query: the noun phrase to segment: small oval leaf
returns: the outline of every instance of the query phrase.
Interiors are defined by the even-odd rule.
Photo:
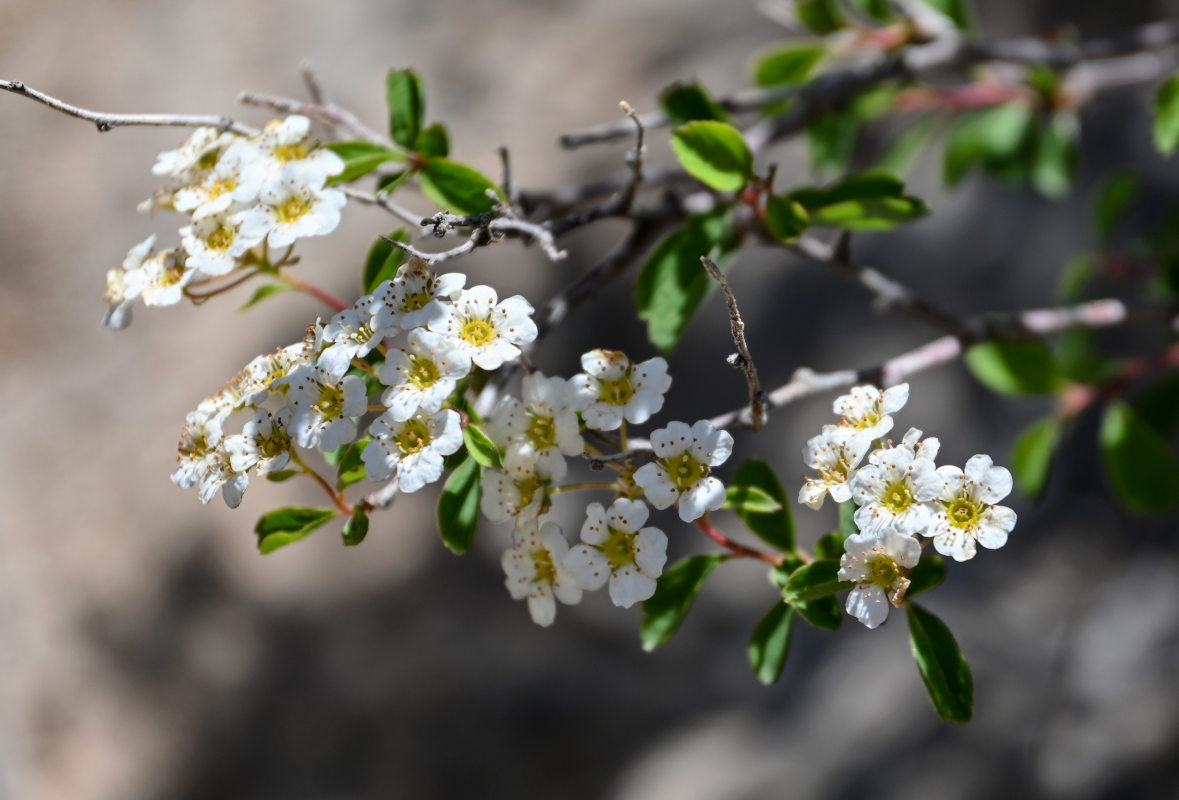
[[[258,538],[258,548],[262,554],[268,554],[286,545],[304,538],[337,514],[332,508],[286,507],[274,510],[261,517],[254,528]]]
[[[833,595],[837,592],[849,589],[854,586],[854,582],[838,580],[837,574],[840,568],[839,562],[834,560],[817,560],[809,564],[802,566],[792,574],[785,587],[783,595],[787,602],[793,603],[806,602]]]
[[[425,108],[424,86],[418,74],[413,69],[389,70],[386,79],[386,95],[389,117],[389,130],[394,141],[406,148],[413,147],[423,124]]]
[[[793,625],[796,614],[796,608],[781,602],[775,604],[759,622],[753,632],[748,649],[749,664],[762,684],[771,685],[779,679],[783,670],[789,650]]]
[[[947,570],[944,558],[936,555],[925,555],[910,572],[908,577],[910,582],[905,594],[905,599],[909,599],[934,589],[944,581]]]
[[[445,159],[433,158],[428,160],[420,172],[421,187],[424,193],[441,208],[463,215],[477,215],[492,210],[495,202],[487,191],[499,194],[495,184],[472,167]]]
[[[907,609],[911,649],[924,684],[939,716],[948,721],[964,723],[971,719],[973,707],[973,685],[970,669],[949,629],[936,616],[915,604],[908,604]]]
[[[643,649],[650,652],[671,639],[690,610],[695,599],[710,574],[727,557],[720,554],[709,554],[686,558],[665,571],[658,579],[655,594],[643,603],[643,619],[640,631]]]
[[[1059,387],[1061,380],[1059,367],[1052,351],[1044,342],[1037,340],[1009,340],[980,343],[969,348],[964,355],[965,363],[978,380],[993,391],[1004,394],[1025,394],[1050,393]]]
[[[369,526],[369,519],[367,513],[363,507],[357,506],[354,510],[352,515],[343,527],[342,533],[343,545],[348,546],[357,546],[366,538]]]
[[[439,500],[437,517],[442,540],[445,546],[456,554],[463,554],[470,548],[477,530],[481,482],[481,472],[479,464],[474,459],[467,459],[453,471],[446,482]]]
[[[1024,431],[1017,440],[1012,450],[1011,465],[1014,482],[1024,494],[1033,499],[1039,496],[1047,480],[1053,456],[1060,438],[1062,423],[1058,418],[1051,416],[1039,421]]]
[[[474,461],[484,467],[502,469],[502,458],[499,449],[485,432],[475,425],[469,424],[462,430],[467,449]]]
[[[735,128],[725,123],[711,120],[697,120],[673,130],[671,146],[681,164],[688,173],[717,191],[736,192],[744,186],[752,171],[753,157],[740,132]]]
[[[783,490],[771,466],[766,462],[756,459],[749,459],[742,463],[734,473],[730,492],[736,489],[759,492],[775,503],[777,507],[763,510],[747,506],[734,507],[735,511],[745,525],[761,539],[781,551],[790,552],[794,550],[794,522]]]
[[[1173,509],[1179,499],[1179,468],[1166,440],[1140,418],[1124,401],[1116,400],[1106,409],[1100,433],[1100,442],[1106,470],[1117,493],[1127,508],[1134,511],[1148,513],[1164,513]]]

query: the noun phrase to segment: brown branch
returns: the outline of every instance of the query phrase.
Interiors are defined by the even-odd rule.
[[[701,256],[701,262],[712,278],[719,286],[725,298],[729,313],[731,334],[738,351],[726,360],[729,364],[742,370],[748,384],[750,396],[750,426],[756,431],[763,427],[765,420],[765,398],[744,332],[745,324],[740,314],[735,297],[727,280],[713,261],[705,256]]]

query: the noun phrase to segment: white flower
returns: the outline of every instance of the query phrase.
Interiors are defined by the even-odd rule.
[[[576,456],[584,452],[584,442],[580,435],[577,415],[570,407],[566,380],[558,377],[546,377],[538,371],[524,377],[522,384],[523,400],[508,396],[503,397],[488,420],[488,433],[496,444],[505,449],[505,463],[511,463],[517,460],[541,462],[554,480],[559,481],[566,475],[567,467],[564,456]]]
[[[505,584],[514,600],[527,598],[530,615],[536,624],[547,627],[554,621],[556,612],[555,598],[566,604],[576,604],[581,600],[582,589],[561,564],[568,550],[568,544],[560,528],[554,523],[545,521],[538,529],[536,521],[515,530],[514,547],[504,552],[500,563],[506,575]]]
[[[366,356],[392,332],[378,325],[378,303],[371,295],[364,295],[351,307],[336,314],[322,330],[323,343],[329,344],[318,356],[317,367],[337,377],[344,375],[349,369],[354,358]]]
[[[436,274],[423,260],[412,256],[409,261],[399,268],[393,279],[383,282],[374,292],[381,305],[379,312],[379,324],[390,330],[400,329],[407,331],[426,326],[431,319],[441,317],[452,302],[462,291],[467,277],[461,273]]]
[[[192,183],[216,165],[220,157],[239,137],[232,134],[221,132],[211,127],[197,128],[184,143],[177,149],[160,153],[152,170],[153,174],[168,176],[175,185],[183,186]]]
[[[336,153],[320,147],[310,134],[310,121],[306,116],[292,115],[281,121],[271,121],[253,141],[265,156],[273,160],[279,169],[288,164],[298,164],[310,174],[320,175],[320,180],[342,173],[344,169],[344,162]]]
[[[231,382],[238,387],[239,400],[238,407],[259,405],[264,402],[275,382],[287,376],[298,366],[309,364],[310,359],[308,343],[302,341],[280,349],[273,353],[260,355],[251,360]]]
[[[149,275],[144,265],[149,256],[156,238],[153,234],[130,250],[125,257],[122,266],[108,271],[105,298],[108,304],[108,309],[103,321],[104,326],[117,330],[123,329],[130,324],[133,304],[147,285]]]
[[[853,387],[850,392],[837,398],[833,404],[833,411],[841,417],[837,427],[840,433],[861,438],[869,442],[879,438],[892,429],[893,425],[892,413],[898,411],[906,404],[909,394],[909,385],[905,382],[882,391],[870,384]]]
[[[194,219],[191,225],[181,228],[182,246],[187,255],[185,263],[188,268],[198,270],[206,276],[220,276],[228,273],[238,266],[239,260],[246,252],[266,238],[269,224],[265,215],[256,208],[238,212],[219,211]]]
[[[871,463],[861,468],[851,480],[852,498],[860,508],[855,512],[854,519],[861,532],[873,532],[887,526],[894,526],[897,531],[909,535],[921,533],[930,524],[930,508],[925,504],[936,496],[942,485],[935,474],[936,466],[930,458],[916,455],[915,447],[907,443],[898,446],[880,449],[870,457]],[[915,442],[917,438],[906,436],[906,443]]]
[[[207,504],[220,491],[228,508],[237,508],[240,504],[248,485],[249,478],[247,473],[240,473],[233,471],[228,462],[228,455],[220,449],[215,455],[207,472],[200,483],[198,495],[201,502]]]
[[[844,542],[845,550],[837,576],[842,581],[854,581],[858,584],[848,594],[845,611],[857,618],[869,629],[874,629],[887,619],[889,603],[899,608],[910,582],[905,571],[915,566],[920,558],[921,547],[918,541],[910,536],[885,526],[872,533],[862,533],[849,536]]]
[[[323,188],[324,175],[307,167],[301,162],[295,162],[286,166],[278,177],[266,185],[260,194],[261,207],[268,219],[270,230],[267,240],[271,247],[286,247],[299,238],[328,234],[338,226],[346,197],[340,190]]]
[[[178,447],[177,466],[170,479],[179,487],[185,490],[190,489],[202,482],[215,462],[215,455],[222,438],[221,422],[211,423],[209,417],[193,412],[187,416]]]
[[[596,349],[582,355],[581,362],[584,373],[573,376],[569,381],[574,409],[581,412],[587,427],[598,430],[614,430],[621,426],[623,419],[635,424],[642,424],[662,408],[665,394],[672,384],[665,359],[658,356],[635,365],[623,352],[601,349]]]
[[[508,471],[489,469],[483,470],[480,509],[491,522],[503,522],[515,516],[518,525],[545,512],[550,507],[549,490],[553,477],[546,472],[543,464],[519,461],[506,466]]]
[[[935,471],[939,487],[936,499],[932,523],[925,535],[932,537],[936,551],[959,561],[970,560],[976,553],[976,544],[989,549],[996,549],[1003,546],[1016,523],[1016,513],[1008,507],[995,505],[1010,493],[1012,486],[1012,476],[1006,468],[994,466],[990,456],[979,454],[968,460],[964,471],[954,466],[944,466]]]
[[[657,509],[664,509],[678,502],[679,517],[686,522],[694,521],[709,511],[718,509],[724,504],[726,496],[724,485],[717,478],[710,476],[711,468],[723,463],[732,455],[733,437],[726,431],[717,431],[708,420],[699,420],[691,428],[685,423],[676,421],[651,433],[651,442],[656,458],[655,462],[645,465],[634,473],[634,482],[643,488],[651,504]]]
[[[267,167],[256,148],[243,140],[237,140],[220,155],[215,165],[202,174],[199,181],[176,191],[171,200],[176,211],[191,212],[194,219],[211,214],[251,205],[257,200],[259,192],[268,173]]]
[[[258,409],[253,416],[244,426],[241,434],[225,437],[224,448],[229,455],[230,468],[235,472],[244,473],[255,467],[260,475],[282,470],[289,463],[292,444],[285,422],[289,410],[285,409],[276,416],[263,409]]]
[[[367,411],[366,387],[362,379],[354,375],[337,378],[317,368],[304,365],[296,368],[282,381],[290,387],[287,396],[287,404],[293,409],[289,428],[299,446],[306,448],[317,447],[324,452],[332,452],[356,436],[356,424],[354,418]]]
[[[452,339],[455,346],[468,354],[475,365],[486,370],[495,370],[507,361],[517,358],[521,352],[519,345],[534,341],[538,329],[530,316],[534,309],[523,297],[516,295],[497,302],[497,294],[493,288],[481,285],[462,291],[451,306],[442,308],[429,322],[429,329],[443,333]]]
[[[564,559],[564,565],[584,589],[597,590],[609,580],[609,595],[616,606],[627,608],[638,602],[649,599],[655,592],[656,580],[662,573],[666,560],[667,537],[659,528],[643,526],[650,513],[644,502],[618,498],[607,511],[599,502],[591,503],[587,508],[587,517],[581,529],[581,540],[586,543],[572,548]]]
[[[185,287],[197,277],[197,272],[181,264],[173,250],[165,250],[147,259],[143,265],[146,281],[141,292],[141,296],[146,306],[166,306],[178,303],[183,297]]]
[[[834,502],[843,503],[851,498],[851,480],[871,441],[858,437],[845,437],[838,434],[834,426],[824,426],[823,433],[808,440],[803,452],[804,461],[818,473],[818,477],[808,478],[799,491],[798,501],[816,510],[822,507],[825,497],[829,492]]]
[[[368,478],[377,481],[387,480],[395,471],[400,491],[411,493],[439,479],[443,471],[443,457],[457,451],[463,444],[461,422],[457,412],[447,409],[435,414],[418,413],[406,420],[396,421],[385,412],[372,423],[369,433],[374,437],[362,453]]]
[[[380,381],[389,387],[382,395],[382,401],[388,408],[386,412],[393,420],[408,419],[420,408],[427,413],[435,413],[455,390],[457,383],[471,371],[470,357],[464,352],[454,347],[450,339],[440,334],[416,327],[407,335],[407,348],[390,350],[380,372]]]

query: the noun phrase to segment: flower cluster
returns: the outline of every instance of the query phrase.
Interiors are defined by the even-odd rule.
[[[323,148],[310,136],[310,120],[299,115],[280,120],[273,121],[255,136],[246,137],[208,127],[197,129],[179,148],[159,154],[152,171],[168,180],[140,210],[163,208],[189,214],[189,223],[179,229],[180,246],[153,253],[154,235],[132,248],[121,267],[108,271],[105,298],[109,307],[103,324],[118,330],[130,324],[132,306],[138,299],[150,307],[177,304],[191,283],[224,276],[248,264],[269,268],[267,248],[287,248],[300,238],[331,233],[339,223],[346,196],[337,189],[325,188],[328,179],[343,172],[344,163],[335,153]]]
[[[931,539],[937,552],[961,562],[975,557],[978,545],[992,550],[1003,546],[1017,519],[1013,510],[996,504],[1011,492],[1012,480],[1009,470],[994,465],[989,455],[974,455],[964,467],[935,465],[940,443],[936,438],[923,439],[921,430],[909,428],[899,445],[879,441],[893,428],[892,414],[904,406],[909,396],[907,383],[882,390],[870,385],[857,386],[834,402],[834,410],[841,420],[807,442],[802,455],[816,475],[807,479],[799,492],[799,502],[818,509],[828,494],[838,503],[854,501],[857,533],[847,537],[838,577],[856,583],[847,600],[846,610],[871,629],[886,620],[889,603],[899,607],[909,583],[908,571],[918,563],[922,547],[919,537]]]

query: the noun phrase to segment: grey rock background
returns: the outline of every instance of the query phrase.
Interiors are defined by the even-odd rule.
[[[182,138],[177,130],[120,129],[106,135],[14,96],[0,95],[0,420],[0,798],[128,798],[613,797],[617,798],[906,797],[1174,797],[1171,760],[1179,750],[1179,575],[1174,522],[1128,519],[1109,504],[1093,451],[1094,420],[1084,419],[1041,506],[1013,501],[1022,518],[1009,547],[956,570],[929,603],[954,629],[975,670],[977,719],[965,728],[938,724],[911,663],[903,623],[872,633],[851,624],[837,636],[801,627],[782,683],[760,688],[743,662],[748,633],[774,597],[759,567],[737,563],[718,572],[674,643],[652,655],[637,648],[637,617],[594,595],[542,631],[505,594],[497,561],[507,531],[486,525],[472,555],[456,560],[435,541],[431,491],[400,499],[360,548],[344,550],[331,529],[266,559],[257,555],[251,530],[256,514],[282,503],[318,501],[298,486],[255,486],[236,513],[176,490],[167,479],[183,414],[254,355],[293,340],[321,307],[290,294],[240,316],[239,299],[139,313],[124,334],[100,329],[104,271],[153,230],[166,240],[174,220],[135,215],[134,205],[153,190],[153,156]],[[154,3],[5,0],[0,5],[0,73],[89,108],[126,111],[231,112],[258,122],[267,117],[232,106],[240,88],[299,96],[298,60],[312,58],[331,97],[379,126],[385,69],[413,64],[426,77],[430,117],[450,123],[456,155],[496,175],[495,145],[510,144],[520,185],[542,187],[582,180],[622,163],[622,145],[566,154],[553,144],[557,133],[614,117],[619,98],[648,109],[661,85],[694,75],[721,93],[742,86],[749,55],[782,35],[747,2],[419,2]],[[973,311],[1047,304],[1063,260],[1089,245],[1094,186],[1115,167],[1140,171],[1159,207],[1175,199],[1179,174],[1149,146],[1146,94],[1106,98],[1086,113],[1084,164],[1076,197],[1056,204],[978,180],[952,196],[937,190],[936,154],[917,168],[915,191],[930,197],[936,214],[905,232],[862,239],[858,253],[952,309]],[[867,298],[830,276],[772,253],[750,251],[733,274],[767,383],[780,384],[800,364],[822,369],[869,364],[931,337],[913,322],[870,316]],[[1047,410],[1046,400],[993,398],[954,365],[920,376],[899,422],[940,436],[947,464],[987,451],[1002,462],[1020,428]],[[744,386],[718,364],[730,348],[723,309],[715,298],[698,317],[671,363],[675,382],[664,418],[696,419],[741,403]],[[1035,32],[1069,22],[1093,36],[1176,13],[1175,2],[997,2],[977,3],[988,33]],[[570,239],[571,260],[554,266],[509,243],[462,264],[477,281],[542,302],[609,247],[618,230],[606,224]],[[536,360],[547,373],[572,374],[583,348],[613,345],[645,356],[625,281],[545,343]],[[368,242],[389,223],[375,210],[351,206],[337,234],[302,245],[302,273],[349,297]],[[737,453],[770,457],[790,481],[802,473],[796,451],[828,414],[825,398],[782,412],[759,438],[740,436]],[[777,154],[786,177],[805,176],[803,152],[792,144]],[[703,546],[668,517],[674,555]],[[826,515],[798,514],[804,542],[832,523]]]

